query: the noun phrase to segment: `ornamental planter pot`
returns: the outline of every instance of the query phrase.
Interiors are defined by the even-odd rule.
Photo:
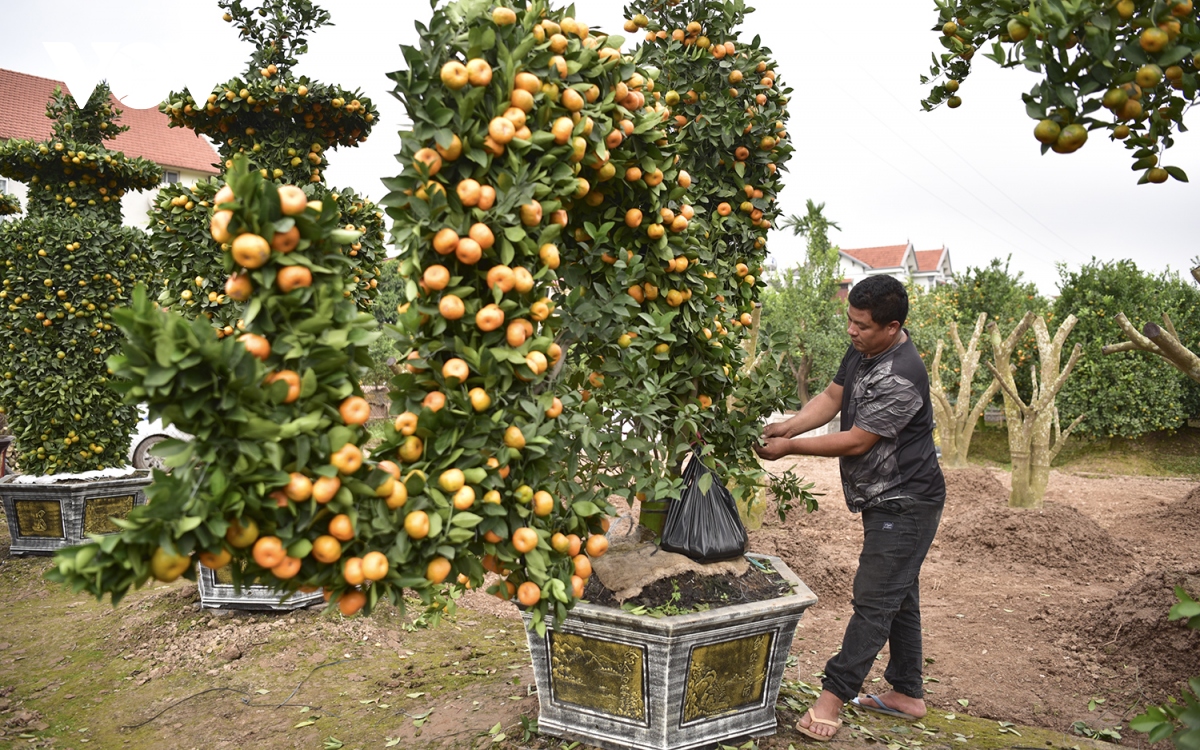
[[[611,750],[683,750],[709,748],[732,739],[773,734],[776,728],[776,703],[788,653],[801,615],[818,599],[779,558],[761,555],[747,555],[768,564],[792,585],[792,593],[778,598],[695,613],[658,618],[634,615],[622,610],[580,603],[561,624],[547,626],[544,638],[526,628],[540,702],[538,725],[541,732]]]
[[[197,563],[198,573],[197,579],[202,607],[213,609],[263,610],[272,611],[293,611],[318,604],[325,605],[323,594],[320,590],[310,593],[297,593],[285,600],[281,600],[285,593],[271,587],[260,585],[243,586],[240,592],[234,587],[231,570],[228,566],[217,571]]]
[[[13,556],[34,555],[48,555],[61,548],[88,542],[88,534],[109,534],[121,531],[110,519],[124,517],[136,506],[146,504],[144,488],[151,483],[151,471],[138,471],[128,476],[43,483],[17,483],[18,475],[10,475],[0,478],[0,500],[3,504],[11,539],[10,551]]]

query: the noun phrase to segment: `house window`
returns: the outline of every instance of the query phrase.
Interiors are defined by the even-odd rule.
[[[0,178],[0,194],[4,194],[8,192],[8,183],[6,178]]]
[[[177,184],[180,180],[180,176],[179,172],[171,171],[164,171],[163,173],[162,184],[166,185],[171,184]]]

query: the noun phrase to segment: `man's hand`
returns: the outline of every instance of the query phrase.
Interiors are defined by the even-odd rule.
[[[786,421],[777,422],[767,425],[763,432],[763,438],[768,440],[774,438],[787,438],[791,437],[788,432]]]
[[[782,437],[770,437],[768,436],[763,446],[754,446],[755,451],[759,457],[765,460],[776,460],[785,456],[792,454],[792,440]]]

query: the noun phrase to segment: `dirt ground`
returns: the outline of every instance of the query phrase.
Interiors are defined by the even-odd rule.
[[[0,520],[0,747],[345,748],[558,748],[567,744],[523,731],[538,711],[520,617],[513,606],[476,592],[463,596],[458,614],[434,628],[393,610],[351,621],[309,610],[278,615],[200,611],[194,584],[184,582],[137,591],[117,608],[79,597],[41,580],[49,560],[9,558],[6,529]],[[1165,620],[1176,584],[1200,593],[1200,490],[1195,480],[1053,473],[1044,510],[1008,510],[1006,474],[997,469],[947,470],[949,493],[943,523],[922,575],[930,717],[917,730],[847,711],[848,726],[831,746],[841,748],[1092,747],[1070,727],[1078,720],[1098,729],[1120,727],[1124,745],[1147,747],[1126,723],[1146,703],[1179,694],[1185,678],[1200,673],[1200,634]],[[751,533],[751,550],[779,555],[821,599],[801,620],[779,709],[780,733],[752,745],[763,750],[804,745],[791,727],[813,692],[826,659],[837,649],[850,611],[850,592],[862,528],[842,502],[834,459],[786,459],[826,494],[816,515],[794,512],[784,525],[769,511],[765,528]],[[864,690],[881,691],[886,652]]]
[[[1200,489],[1194,480],[1052,473],[1044,509],[1024,511],[1007,508],[1008,474],[992,468],[946,470],[948,496],[942,524],[922,573],[922,606],[930,704],[950,710],[963,698],[974,715],[1060,729],[1082,720],[1095,727],[1112,727],[1138,714],[1143,703],[1181,694],[1186,678],[1200,673],[1200,633],[1166,620],[1175,585],[1200,593]],[[780,555],[821,598],[802,621],[795,648],[802,669],[812,680],[837,647],[850,607],[852,580],[862,535],[860,522],[844,508],[834,460],[784,459],[828,493],[816,515],[792,514],[785,526],[769,515],[764,529],[750,536],[753,550]]]

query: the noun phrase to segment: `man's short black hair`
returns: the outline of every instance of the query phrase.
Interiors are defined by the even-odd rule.
[[[898,322],[902,326],[906,321],[909,305],[906,289],[900,281],[888,275],[868,276],[851,288],[848,298],[849,305],[858,309],[869,311],[873,321],[880,326],[885,326],[894,321]]]

